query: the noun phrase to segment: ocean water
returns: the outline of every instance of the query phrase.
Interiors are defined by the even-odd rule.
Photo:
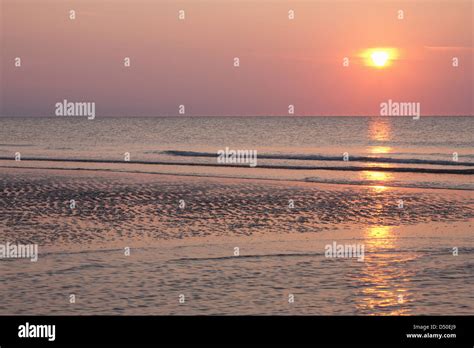
[[[165,314],[195,314],[427,315],[468,315],[474,313],[474,265],[473,126],[474,118],[463,117],[381,118],[348,117],[280,118],[114,118],[90,120],[74,118],[1,118],[0,138],[0,243],[39,244],[39,262],[22,259],[0,259],[0,314]],[[258,166],[227,166],[216,162],[217,151],[227,148],[258,151]],[[365,245],[365,259],[327,259],[324,254],[325,246],[334,242]],[[76,294],[77,304],[69,304],[69,294]],[[70,198],[77,200],[77,207],[70,209]],[[124,256],[124,247],[131,247],[131,256]],[[130,152],[130,162],[124,162],[124,152]],[[20,152],[22,161],[14,161],[15,152]],[[293,305],[288,303],[289,294],[296,296]],[[342,159],[343,152],[349,153],[349,162]],[[184,305],[178,301],[180,295],[186,295]],[[459,256],[453,256],[453,247],[459,248]],[[185,209],[178,206],[182,198],[186,203]],[[240,256],[234,256],[235,247],[239,247]]]
[[[474,171],[474,117],[421,117],[418,121],[408,117],[208,117],[98,118],[94,120],[69,117],[43,118],[0,118],[0,159],[13,159],[15,153],[20,152],[23,159],[41,159],[40,167],[71,167],[71,160],[77,161],[75,165],[112,170],[169,173],[177,175],[197,175],[277,179],[352,184],[439,188],[474,189],[472,175]],[[257,168],[242,164],[237,168],[227,168],[217,162],[217,151],[226,149],[235,150],[257,150]],[[124,163],[124,153],[130,153],[130,162]]]

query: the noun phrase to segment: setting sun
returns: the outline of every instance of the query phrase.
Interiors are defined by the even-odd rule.
[[[385,66],[389,57],[389,54],[385,51],[376,51],[371,54],[371,58],[375,66],[381,67]]]
[[[364,60],[366,65],[371,67],[380,68],[385,68],[391,65],[394,60],[398,58],[398,50],[394,48],[369,48],[362,52],[361,56]]]

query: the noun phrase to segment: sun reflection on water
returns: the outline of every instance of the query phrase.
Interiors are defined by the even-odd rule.
[[[385,142],[391,140],[391,128],[390,121],[385,118],[374,117],[369,120],[368,132],[368,136],[370,140],[378,142]],[[371,171],[369,170],[360,172],[360,180],[369,181],[372,185],[371,187],[377,192],[381,192],[387,189],[385,185],[387,182],[393,179],[393,174],[388,172],[376,171]],[[375,155],[391,153],[393,151],[392,147],[385,145],[374,145],[367,148],[368,153]],[[374,163],[367,163],[367,167],[382,167],[387,168],[391,166],[387,163]]]
[[[390,122],[387,118],[373,117],[369,119],[369,139],[377,141],[391,141],[391,126]]]
[[[367,181],[372,185],[371,188],[372,188],[377,192],[381,192],[387,190],[386,183],[393,179],[393,174],[388,172],[373,171],[367,170],[369,171],[362,171],[359,175],[361,180]]]
[[[386,154],[392,152],[392,148],[389,146],[370,146],[369,148],[369,152],[373,154]]]
[[[409,313],[409,308],[405,305],[409,299],[406,283],[410,276],[408,268],[403,266],[404,261],[409,260],[400,253],[396,252],[396,246],[397,236],[394,232],[392,226],[369,226],[364,234],[366,248],[365,249],[366,254],[365,259],[364,266],[359,277],[361,284],[360,293],[356,305],[358,310],[365,314],[378,315],[401,315]]]
[[[367,245],[371,247],[382,247],[380,246],[388,247],[386,246],[393,248],[394,239],[395,237],[392,232],[393,227],[389,226],[369,226],[365,233],[365,240]]]

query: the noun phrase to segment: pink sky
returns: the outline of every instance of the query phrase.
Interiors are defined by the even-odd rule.
[[[76,0],[0,0],[1,8],[1,116],[54,116],[54,104],[61,100],[95,102],[97,116],[143,116],[178,115],[178,105],[185,104],[187,115],[287,115],[288,105],[295,104],[295,115],[378,115],[380,103],[389,100],[421,103],[421,115],[473,115],[473,4],[472,0],[394,1],[375,0],[331,1],[212,1]],[[389,68],[381,69],[365,66],[358,56],[361,51],[371,47],[395,47],[401,55]],[[186,19],[182,22],[178,18],[179,9],[186,10]],[[130,57],[132,66],[127,68],[123,66],[123,57]],[[21,57],[22,67],[14,67],[14,57]],[[342,67],[343,57],[350,57],[350,67]],[[240,68],[233,67],[233,57],[240,57]],[[459,57],[459,68],[452,67],[452,57]],[[76,11],[76,19],[71,21],[68,14],[72,8]],[[295,10],[295,20],[288,20],[289,9]],[[404,11],[404,20],[397,19],[399,9]]]

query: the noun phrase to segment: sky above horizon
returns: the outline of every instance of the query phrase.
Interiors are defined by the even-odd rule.
[[[216,1],[155,1],[135,0],[120,1],[0,0],[1,41],[0,116],[54,116],[56,103],[65,100],[76,102],[95,102],[97,116],[152,116],[179,115],[179,105],[185,105],[185,115],[288,115],[288,105],[295,105],[294,115],[379,115],[380,104],[389,100],[421,103],[421,115],[474,115],[473,96],[474,67],[473,44],[473,0],[397,1],[356,0],[352,1]],[[388,67],[379,68],[367,65],[361,54],[372,48],[389,48],[397,51]],[[185,20],[179,20],[179,10],[185,10]],[[124,57],[130,57],[130,67],[124,66]],[[70,20],[70,10],[75,10],[76,19]],[[235,57],[239,57],[240,67],[233,66]],[[289,19],[289,10],[294,10],[294,19]],[[15,66],[17,56],[21,59],[21,66]],[[458,67],[452,66],[455,56],[458,60]],[[348,66],[343,64],[347,56]]]

